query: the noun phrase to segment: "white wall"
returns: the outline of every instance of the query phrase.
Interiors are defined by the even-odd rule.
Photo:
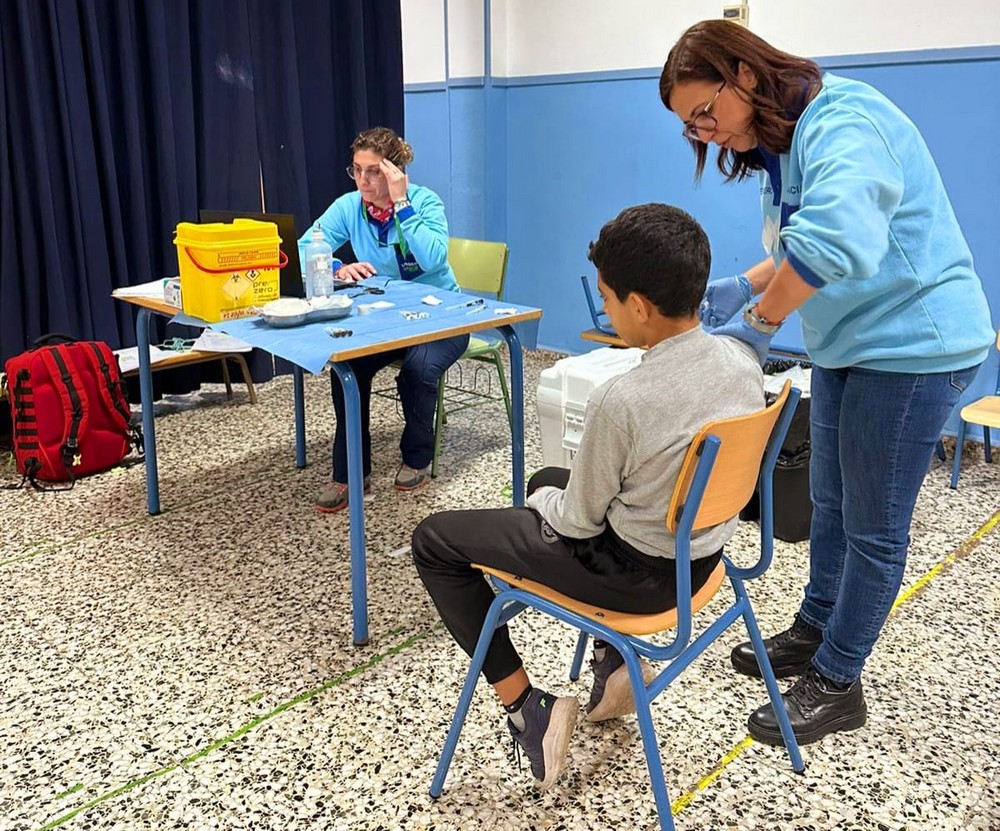
[[[720,16],[725,0],[507,0],[493,12],[494,22],[502,11],[506,32],[500,33],[494,24],[493,51],[493,75],[504,77],[554,74],[662,66],[671,45],[688,25],[702,19]],[[750,0],[750,29],[787,51],[813,57],[1000,44],[1000,3],[995,0],[851,0]]]
[[[401,17],[403,46],[404,82],[408,84],[439,82],[445,79],[445,53],[444,6],[442,0],[401,0]]]
[[[507,77],[571,73],[659,66],[663,64],[668,48],[691,23],[710,17],[721,16],[721,4],[710,0],[685,0],[681,3],[659,0],[506,0],[506,43],[493,39],[494,73],[499,76],[497,58],[499,53],[505,52]]]
[[[750,0],[750,24],[753,31],[785,50],[808,56],[825,56],[992,45],[1000,43],[1000,3],[994,0],[842,0],[823,2],[811,0]]]
[[[479,77],[485,75],[484,22],[484,0],[430,0],[401,0],[403,46],[404,84],[442,83],[446,77],[445,48],[445,8],[447,4],[448,36],[448,56],[447,75],[452,78]]]
[[[449,74],[451,78],[474,77],[485,75],[484,54],[484,0],[448,0],[447,6],[448,16]]]

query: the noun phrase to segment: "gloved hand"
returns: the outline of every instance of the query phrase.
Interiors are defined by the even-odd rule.
[[[718,336],[728,336],[742,341],[748,345],[755,351],[762,367],[766,360],[774,334],[763,334],[749,325],[744,319],[742,314],[736,314],[727,323],[710,330],[710,334]]]
[[[711,281],[708,285],[699,311],[702,324],[710,330],[731,320],[736,313],[749,303],[753,296],[753,287],[744,273]]]

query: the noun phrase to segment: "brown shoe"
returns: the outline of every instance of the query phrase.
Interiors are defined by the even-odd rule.
[[[431,465],[418,469],[411,468],[403,462],[400,466],[395,478],[394,487],[398,490],[405,491],[409,491],[417,489],[427,484],[431,478]]]
[[[332,482],[329,486],[321,495],[314,505],[315,510],[325,513],[336,513],[346,508],[349,503],[349,489],[347,483]],[[371,485],[370,476],[365,476],[364,481],[364,494],[366,498],[371,495]]]

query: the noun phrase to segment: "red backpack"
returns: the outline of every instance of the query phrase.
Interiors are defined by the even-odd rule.
[[[62,335],[49,335],[35,342],[39,345],[58,338],[72,342],[55,345],[41,345],[7,361],[5,369],[13,423],[13,448],[18,472],[37,489],[38,481],[74,483],[76,478],[107,470],[121,462],[134,446],[141,454],[142,438],[137,426],[133,426],[124,383],[121,378],[116,356],[105,342],[75,341]]]

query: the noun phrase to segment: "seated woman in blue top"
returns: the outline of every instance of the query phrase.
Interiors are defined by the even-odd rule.
[[[959,396],[976,374],[995,337],[983,288],[935,162],[912,120],[872,86],[823,71],[813,61],[780,51],[740,25],[712,19],[692,26],[671,49],[659,83],[662,102],[683,122],[682,131],[694,149],[696,176],[702,175],[711,143],[718,147],[717,167],[728,181],[756,177],[760,185],[766,258],[743,273],[708,284],[701,319],[714,333],[736,337],[754,346],[763,362],[777,328],[792,311],[799,311],[805,348],[812,360],[810,492],[812,504],[809,580],[793,626],[764,642],[777,677],[802,676],[783,697],[799,743],[813,742],[832,732],[859,728],[868,714],[860,677],[901,586],[914,507],[938,437]],[[768,704],[749,716],[749,733],[760,742],[781,744],[775,713]],[[741,674],[760,675],[751,645],[743,643],[731,653],[734,666]]]
[[[404,167],[414,159],[411,147],[390,128],[377,127],[361,132],[351,145],[353,160],[346,173],[357,183],[357,190],[337,198],[316,222],[334,251],[349,241],[359,262],[339,266],[336,278],[356,281],[377,275],[457,291],[458,285],[447,259],[449,234],[442,201],[432,190],[410,183]],[[365,492],[369,493],[371,466],[370,400],[373,375],[396,360],[403,360],[396,380],[405,420],[400,446],[402,458],[394,483],[397,490],[414,490],[429,482],[434,442],[434,420],[438,380],[465,351],[470,337],[464,335],[355,359],[350,362],[358,383],[362,419],[361,432]],[[321,495],[314,506],[321,512],[337,512],[348,506],[344,396],[338,379],[331,377],[332,395],[336,418],[331,485]],[[312,227],[299,239],[300,257],[312,236]]]

